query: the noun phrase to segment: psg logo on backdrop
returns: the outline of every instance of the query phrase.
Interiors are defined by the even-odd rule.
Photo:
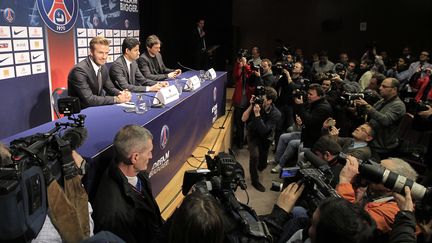
[[[3,11],[3,16],[6,21],[10,23],[12,23],[15,18],[15,13],[13,9],[9,8],[5,8]]]
[[[166,146],[168,142],[169,138],[169,127],[166,125],[164,125],[161,130],[160,137],[160,148],[163,150]]]
[[[69,31],[74,25],[78,17],[78,0],[37,0],[37,5],[39,13],[41,17],[47,26],[53,31],[59,33],[65,33]]]

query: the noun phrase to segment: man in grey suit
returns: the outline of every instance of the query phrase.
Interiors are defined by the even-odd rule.
[[[133,92],[157,92],[161,87],[168,86],[168,82],[160,82],[151,80],[144,77],[138,69],[138,66],[136,62],[140,54],[139,49],[140,42],[136,39],[131,37],[128,37],[124,39],[122,46],[122,51],[123,55],[117,58],[112,65],[109,71],[110,77],[114,84],[118,88],[122,90],[127,90]]]
[[[104,64],[106,63],[109,51],[109,41],[103,37],[97,36],[90,41],[90,55],[84,60],[75,65],[68,75],[68,92],[70,96],[78,97],[80,99],[81,107],[84,108],[91,106],[108,105],[108,104],[123,103],[130,101],[131,95],[129,91],[121,91],[116,88],[115,87],[109,77],[108,69]]]
[[[177,76],[181,74],[181,69],[175,69],[177,70],[167,68],[164,64],[160,52],[161,42],[156,35],[150,35],[146,40],[146,51],[141,55],[137,61],[139,68],[141,72],[145,78],[153,80],[160,80],[173,79],[177,77]]]

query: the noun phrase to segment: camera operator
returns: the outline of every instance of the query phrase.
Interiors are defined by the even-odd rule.
[[[295,112],[300,118],[302,122],[303,126],[301,133],[301,141],[303,144],[303,148],[311,148],[315,142],[320,138],[322,125],[327,118],[332,116],[332,108],[324,96],[324,92],[321,86],[317,84],[311,84],[308,89],[307,94],[307,98],[308,102],[307,106],[303,101],[304,97],[302,96],[294,98],[295,104]]]
[[[303,90],[307,89],[308,83],[305,83],[305,80],[302,75],[303,71],[303,64],[300,62],[295,62],[291,71],[284,69],[282,71],[283,75],[279,79],[276,84],[275,88],[278,93],[278,99],[276,102],[276,106],[281,112],[281,119],[276,129],[275,138],[275,148],[277,148],[277,144],[279,140],[280,135],[286,132],[287,128],[294,124],[294,96],[293,92],[296,90]]]
[[[429,52],[425,50],[422,50],[419,56],[419,61],[414,62],[410,64],[408,70],[400,73],[396,73],[396,77],[400,80],[403,81],[407,81],[412,80],[413,76],[415,80],[424,76],[425,76],[425,69],[428,68],[432,69],[432,65],[428,62],[430,58],[429,56]]]
[[[224,242],[224,218],[222,208],[221,210],[220,205],[212,196],[196,191],[186,196],[178,209],[173,213],[169,234],[169,243],[200,243],[204,242],[211,243],[220,243]]]
[[[359,174],[359,162],[354,156],[348,156],[346,163],[339,176],[339,183],[336,188],[338,194],[352,203],[360,203],[375,221],[377,225],[377,229],[382,233],[381,237],[386,238],[391,229],[396,215],[399,210],[396,203],[393,198],[391,190],[387,188],[381,183],[369,183],[367,189],[360,187],[355,191],[352,184],[353,178]],[[417,178],[417,172],[406,162],[397,158],[390,158],[381,161],[381,166],[393,172],[415,181]]]
[[[84,168],[86,161],[76,151],[72,151],[71,158],[74,161],[66,162],[62,161],[62,166],[64,174],[64,187],[62,188],[52,175],[48,168],[43,168],[47,192],[48,212],[45,221],[40,231],[37,236],[32,242],[78,242],[87,238],[93,234],[93,222],[90,215],[91,209],[86,192],[82,186],[81,179],[78,168]],[[11,155],[7,147],[0,143],[0,166],[6,166],[12,164]]]
[[[381,83],[380,90],[381,100],[377,102],[372,106],[363,99],[359,99],[355,100],[355,105],[365,107],[366,113],[368,114],[369,122],[376,132],[375,138],[370,144],[374,158],[378,159],[378,160],[386,158],[393,155],[399,144],[398,139],[398,127],[400,122],[406,111],[405,105],[398,96],[399,80],[392,78],[387,78]]]
[[[302,229],[296,232],[287,242],[304,242],[321,243],[326,243],[330,242],[337,243],[366,243],[372,239],[374,227],[374,222],[366,212],[360,207],[353,205],[341,198],[328,198],[321,202],[318,208],[314,211],[310,227]],[[293,218],[291,211],[304,190],[304,185],[300,185],[293,183],[286,187],[281,193],[270,215],[263,217],[273,236],[274,242],[281,242],[280,236],[285,233],[286,228],[280,227]]]
[[[112,232],[120,237],[127,242],[151,242],[160,234],[163,223],[159,208],[153,196],[147,170],[148,163],[152,156],[153,143],[152,142],[153,136],[146,128],[136,125],[127,125],[119,130],[114,139],[113,145],[115,153],[114,157],[103,174],[98,186],[95,198],[93,203],[94,209],[95,231],[107,230]]]
[[[265,86],[273,87],[274,89],[276,82],[276,78],[273,74],[272,69],[272,64],[270,60],[266,58],[262,60],[260,68],[257,68],[260,66],[254,66],[252,72],[254,75],[260,79],[258,83],[262,84]]]
[[[261,171],[265,169],[267,165],[267,159],[270,146],[273,140],[276,126],[281,116],[280,111],[275,106],[273,102],[277,99],[277,93],[272,87],[264,87],[264,95],[261,97],[252,96],[250,100],[250,104],[242,116],[242,121],[247,122],[248,140],[248,148],[250,155],[249,167],[252,184],[258,191],[264,192],[265,190],[264,186],[259,181],[258,170]]]

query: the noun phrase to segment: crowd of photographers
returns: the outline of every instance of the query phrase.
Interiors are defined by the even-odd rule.
[[[239,50],[234,68],[235,89],[233,99],[234,109],[234,146],[241,148],[247,144],[250,155],[249,163],[252,186],[262,193],[267,188],[259,181],[259,177],[266,177],[264,170],[268,164],[272,164],[271,173],[279,173],[284,183],[273,182],[272,189],[284,188],[272,213],[263,218],[276,240],[280,242],[304,242],[308,237],[313,242],[431,242],[432,232],[431,189],[431,164],[432,144],[414,144],[417,150],[410,150],[402,133],[417,134],[415,140],[425,139],[429,142],[432,119],[432,109],[429,103],[432,98],[432,66],[429,62],[429,52],[423,49],[415,59],[409,47],[405,47],[396,60],[383,51],[379,53],[372,43],[359,60],[350,59],[347,52],[340,53],[338,62],[332,63],[326,50],[314,55],[312,60],[305,58],[301,49],[281,47],[274,61],[261,57],[258,47],[254,47],[251,57],[245,49]],[[267,161],[268,149],[270,143],[274,143],[274,161]],[[415,191],[413,184],[422,187],[420,196]],[[370,172],[369,165],[385,172]],[[417,202],[414,207],[410,187]],[[300,211],[293,205],[300,198],[296,205],[304,207]],[[290,206],[280,205],[289,200]],[[269,100],[272,105],[266,105]],[[308,214],[300,213],[306,210]]]
[[[383,54],[377,55],[374,47],[369,48],[360,60],[360,67],[343,52],[335,65],[330,61],[326,52],[321,52],[314,61],[308,61],[299,49],[291,52],[283,47],[276,61],[260,57],[259,47],[253,47],[251,57],[246,50],[240,50],[234,67],[235,89],[233,98],[235,133],[235,146],[242,147],[247,143],[250,156],[249,169],[252,187],[261,192],[267,190],[259,178],[265,177],[268,155],[274,141],[275,163],[271,173],[280,173],[281,181],[273,182],[272,189],[281,192],[270,214],[257,216],[253,209],[238,201],[233,193],[238,187],[246,189],[243,169],[233,156],[221,153],[214,158],[206,158],[209,171],[200,170],[185,174],[183,189],[186,198],[170,219],[164,222],[152,192],[147,167],[152,156],[153,136],[147,129],[137,125],[127,125],[119,130],[113,140],[113,157],[96,163],[81,157],[72,145],[73,139],[54,133],[40,137],[29,137],[17,146],[9,148],[0,145],[1,171],[8,175],[1,180],[2,194],[0,203],[14,209],[12,204],[30,199],[32,211],[48,206],[19,238],[5,238],[11,242],[27,241],[44,242],[216,242],[345,242],[432,242],[432,198],[430,168],[431,143],[424,155],[423,171],[416,171],[411,164],[399,158],[403,145],[400,141],[401,122],[405,118],[411,119],[413,127],[432,130],[432,109],[427,103],[432,94],[430,82],[431,74],[428,52],[422,50],[418,62],[404,52],[395,65]],[[0,236],[18,235],[7,227],[22,223],[3,210],[8,218],[1,223]],[[60,170],[55,172],[44,163],[52,159],[47,151],[55,154]],[[39,168],[30,179],[20,174],[33,173],[34,167]],[[186,184],[186,174],[192,175],[193,181]],[[72,126],[83,128],[84,119]],[[14,187],[25,191],[18,196]],[[103,171],[98,171],[97,164],[105,166]],[[47,203],[40,199],[47,197]],[[17,178],[25,178],[17,183]]]

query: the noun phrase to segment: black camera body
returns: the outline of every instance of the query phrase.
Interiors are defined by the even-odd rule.
[[[274,191],[281,191],[291,183],[295,182],[306,185],[302,195],[299,200],[299,204],[305,207],[309,213],[313,212],[319,205],[321,201],[328,197],[340,197],[335,190],[329,185],[333,177],[333,174],[327,164],[323,163],[323,165],[318,168],[308,162],[300,162],[299,166],[281,169],[280,177],[283,181],[283,183],[273,181],[270,189]],[[315,161],[320,159],[309,150],[305,154],[307,160]]]
[[[252,103],[255,104],[257,104],[261,106],[264,102],[264,97],[265,93],[264,86],[256,86],[253,99],[252,98]]]

